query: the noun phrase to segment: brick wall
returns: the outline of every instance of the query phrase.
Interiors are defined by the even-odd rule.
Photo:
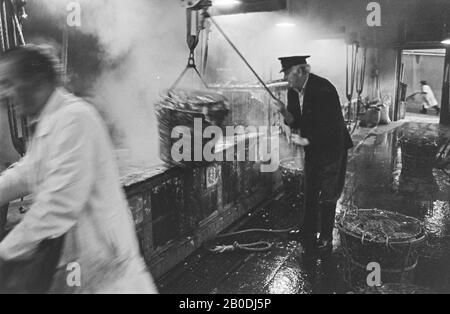
[[[270,194],[272,190],[272,175],[261,173],[258,164],[254,162],[239,162],[219,162],[203,167],[191,169],[169,168],[164,172],[143,181],[137,182],[125,187],[129,203],[136,225],[142,251],[146,261],[154,276],[158,277],[183,260],[201,246],[204,242],[213,238],[221,231],[247,213]]]
[[[145,171],[138,171],[135,176],[131,175],[123,180],[130,207],[134,217],[142,251],[146,261],[154,277],[158,278],[177,264],[181,262],[207,241],[212,239],[219,233],[245,215],[256,206],[268,198],[280,179],[278,175],[271,173],[261,173],[259,162],[249,161],[237,162],[237,149],[234,149],[234,161],[215,162],[202,167],[188,169],[164,167]],[[235,126],[270,126],[279,123],[279,116],[270,107],[271,100],[266,91],[259,86],[253,87],[248,86],[236,88],[220,88],[230,101],[231,113],[226,125]],[[286,97],[282,92],[286,90],[275,83],[272,90],[280,97]],[[244,138],[247,156],[253,142]],[[231,149],[224,151],[225,156]],[[239,144],[236,139],[235,148]]]

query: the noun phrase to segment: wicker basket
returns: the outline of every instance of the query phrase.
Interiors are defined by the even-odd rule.
[[[174,166],[187,167],[194,167],[206,165],[203,154],[203,149],[207,143],[211,143],[211,139],[200,138],[201,142],[202,153],[201,160],[195,160],[194,150],[197,145],[194,135],[196,130],[202,134],[210,126],[219,126],[225,135],[224,121],[229,112],[229,106],[226,98],[219,94],[211,92],[180,90],[171,90],[156,104],[155,108],[159,126],[160,140],[160,156],[163,161]],[[190,138],[186,139],[190,142],[190,146],[182,148],[188,151],[180,149],[179,153],[190,157],[188,160],[177,161],[172,158],[172,149],[174,144],[180,140],[179,138],[172,138],[172,131],[177,127],[186,127],[189,131]],[[195,130],[195,118],[202,121],[201,129]],[[215,139],[217,143],[218,138]]]
[[[372,209],[346,212],[340,219],[337,226],[340,233],[341,241],[345,256],[344,275],[344,280],[349,286],[363,288],[367,287],[366,281],[368,276],[367,265],[374,262],[381,265],[382,283],[411,283],[414,279],[414,274],[418,261],[418,257],[417,248],[425,241],[425,232],[421,224],[417,219],[406,216],[400,214]],[[366,225],[380,226],[380,230],[374,230],[379,227],[372,228],[366,235],[363,227],[353,227],[353,221],[357,220],[359,217],[364,218],[370,217],[365,221]],[[384,230],[383,221],[388,222],[391,220],[400,226],[401,232],[392,233]],[[386,232],[386,237],[378,236]],[[377,233],[370,233],[370,231],[380,231]]]
[[[399,142],[402,150],[402,167],[403,171],[408,172],[422,173],[427,172],[431,172],[435,165],[437,156],[439,149],[438,145],[433,142],[413,142],[405,139]]]
[[[381,118],[381,112],[379,108],[375,107],[368,109],[366,113],[364,118],[365,124],[366,127],[371,128],[378,126],[380,122]]]

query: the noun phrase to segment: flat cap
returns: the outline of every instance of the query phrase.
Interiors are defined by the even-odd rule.
[[[291,67],[299,65],[308,65],[306,59],[310,58],[310,56],[293,56],[289,57],[283,57],[278,59],[280,60],[282,65],[282,69],[281,72],[285,72],[291,68]]]

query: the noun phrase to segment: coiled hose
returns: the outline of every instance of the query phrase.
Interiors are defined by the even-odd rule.
[[[225,244],[212,246],[205,248],[210,252],[218,254],[237,251],[258,252],[265,252],[269,251],[274,247],[275,243],[266,241],[261,241],[249,243],[242,244],[236,241],[230,245]],[[264,229],[251,229],[219,235],[217,238],[218,239],[226,238],[239,235],[251,233],[281,234],[290,234],[298,232],[297,228],[291,228],[287,229],[278,230]]]

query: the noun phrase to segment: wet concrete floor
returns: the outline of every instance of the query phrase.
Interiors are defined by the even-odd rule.
[[[382,134],[369,136],[350,154],[346,187],[339,205],[339,212],[349,208],[374,208],[399,212],[419,219],[423,222],[428,232],[427,242],[420,251],[419,263],[415,273],[415,284],[438,293],[450,293],[450,165],[440,165],[443,169],[420,167],[423,169],[406,169],[402,162],[402,150],[398,141],[404,139],[434,141],[441,147],[450,140],[450,129],[435,124],[415,123],[406,123],[397,128]],[[235,252],[220,254],[214,254],[204,249],[199,250],[158,282],[161,293],[208,294],[259,294],[346,293],[353,290],[343,282],[342,264],[344,259],[338,235],[335,231],[334,248],[332,254],[305,254],[301,244],[288,234],[271,235],[262,234],[243,235],[216,242],[231,244],[235,241],[246,243],[264,240],[274,243],[274,247],[268,252]],[[234,231],[254,228],[285,229],[301,224],[301,212],[291,196],[282,195],[272,199],[234,226]]]

